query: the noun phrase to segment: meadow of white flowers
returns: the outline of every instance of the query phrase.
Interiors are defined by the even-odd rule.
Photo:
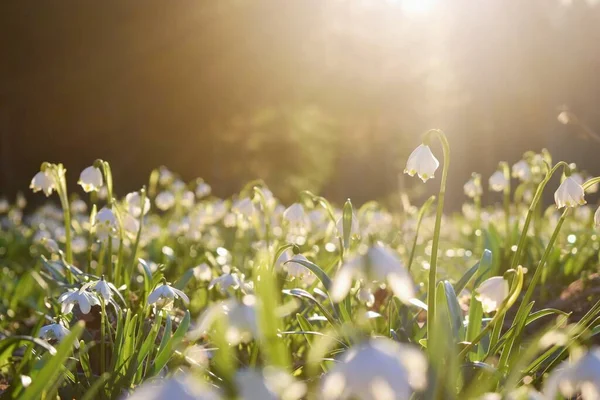
[[[21,197],[13,204],[0,199],[0,392],[2,398],[34,399],[375,399],[600,399],[600,348],[594,347],[600,328],[600,304],[589,287],[598,268],[600,212],[586,204],[586,194],[596,191],[599,178],[590,178],[574,164],[552,161],[550,154],[529,152],[511,166],[503,161],[487,181],[477,173],[464,185],[465,203],[461,213],[444,213],[446,182],[451,163],[450,144],[441,130],[430,130],[407,160],[405,172],[439,188],[439,194],[416,206],[404,196],[404,208],[390,213],[374,201],[357,208],[349,200],[339,208],[312,192],[301,192],[295,204],[282,205],[261,181],[251,182],[229,200],[212,197],[210,185],[200,179],[186,183],[164,166],[152,172],[147,186],[121,197],[114,193],[110,164],[99,159],[79,174],[80,196],[68,190],[64,165],[45,163],[31,181],[31,190],[57,199],[24,216],[25,200]],[[561,295],[573,281],[582,287],[577,302]],[[555,204],[545,208],[541,200],[543,193],[554,191]],[[490,205],[482,204],[482,194],[489,189]],[[560,296],[562,307],[552,306]]]

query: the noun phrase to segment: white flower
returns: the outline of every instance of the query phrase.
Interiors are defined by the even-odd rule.
[[[167,379],[159,379],[148,381],[143,384],[135,390],[126,400],[219,400],[222,398],[216,391],[192,374],[180,374]]]
[[[294,203],[283,212],[283,218],[291,224],[295,225],[306,226],[309,222],[308,217],[304,210],[303,206],[299,203]]]
[[[201,281],[211,281],[212,277],[212,270],[210,266],[205,263],[202,263],[194,268],[193,271],[195,278]]]
[[[356,296],[359,301],[364,304],[368,307],[370,307],[374,304],[375,300],[375,296],[374,295],[370,289],[366,287],[361,287],[358,291]]]
[[[123,229],[131,236],[134,237],[136,236],[139,230],[139,222],[133,216],[129,214],[125,214],[122,218]]]
[[[175,198],[173,194],[169,191],[162,191],[157,195],[155,199],[155,203],[157,207],[158,208],[163,211],[165,211],[171,208],[175,203]]]
[[[112,292],[111,284],[107,282],[104,280],[104,276],[101,276],[103,277],[99,280],[91,283],[90,288],[91,289],[99,293],[106,301],[110,301],[112,296]]]
[[[594,222],[596,227],[600,227],[600,207],[598,207],[598,208],[594,214]]]
[[[60,343],[66,336],[70,334],[70,331],[60,323],[56,323],[44,326],[43,326],[38,333],[38,337],[39,337],[47,341],[51,340],[55,340]],[[77,340],[74,343],[74,347],[79,348],[79,344]]]
[[[476,290],[476,299],[480,301],[484,312],[489,313],[498,310],[503,301],[508,297],[509,291],[509,286],[507,281],[502,276],[495,276],[497,277],[492,277],[482,282]]]
[[[0,213],[4,213],[8,211],[10,207],[10,203],[9,202],[6,198],[2,197],[0,199]]]
[[[47,171],[39,171],[33,178],[30,184],[30,189],[35,193],[42,190],[46,196],[51,195],[56,188],[56,183],[54,177]]]
[[[357,398],[364,400],[397,399],[409,399],[415,390],[421,390],[425,388],[427,379],[427,361],[423,353],[412,346],[398,343],[386,338],[374,338],[363,344],[354,346],[343,355],[340,363],[334,364],[323,380],[319,398],[326,400],[331,400]]]
[[[195,197],[193,192],[189,191],[184,191],[181,195],[181,201],[180,199],[181,205],[185,208],[190,208],[194,205]]]
[[[509,180],[507,179],[502,171],[497,171],[489,177],[489,186],[491,190],[497,192],[501,192],[505,190],[508,186],[509,184]]]
[[[174,176],[172,172],[166,167],[162,165],[159,169],[159,183],[162,185],[166,185],[171,182],[174,178]]]
[[[199,199],[208,196],[211,192],[211,186],[204,182],[200,182],[197,186],[195,192],[196,197]]]
[[[285,371],[272,367],[266,367],[263,371],[253,370],[248,368],[240,370],[236,373],[235,381],[242,400],[297,400],[303,397],[306,393],[306,385],[302,382],[297,381]]]
[[[129,213],[135,217],[139,217],[142,213],[142,204],[141,199],[142,197],[139,192],[132,192],[127,194],[125,200],[126,201]],[[150,209],[150,201],[146,195],[144,202],[143,209],[144,216]]]
[[[148,304],[153,304],[158,302],[157,306],[161,307],[169,303],[172,303],[175,298],[181,298],[183,302],[187,305],[190,301],[188,297],[185,293],[180,290],[169,285],[165,282],[159,286],[150,293],[148,297]],[[163,300],[162,303],[158,301]]]
[[[570,117],[568,112],[563,111],[563,112],[560,113],[557,118],[559,122],[565,125],[569,123],[570,121]]]
[[[555,399],[558,393],[568,398],[575,396],[580,393],[582,400],[595,400],[600,399],[600,348],[595,347],[573,362],[566,360],[554,369],[545,382],[544,388],[543,392],[547,399]]]
[[[117,224],[117,220],[115,215],[111,208],[103,207],[96,215],[96,224],[105,226],[110,227],[115,227]]]
[[[315,281],[316,277],[310,270],[303,265],[294,261],[303,261],[308,262],[308,259],[303,255],[299,254],[293,256],[288,262],[284,264],[284,267],[287,272],[289,277],[299,280],[309,285],[311,285]]]
[[[352,216],[352,220],[350,228],[350,237],[356,236],[360,234],[360,232],[359,221],[357,215],[353,212]],[[343,237],[343,215],[337,220],[336,225],[336,227],[338,234],[339,237]]]
[[[233,346],[243,343],[247,343],[259,335],[257,314],[255,309],[256,299],[253,295],[245,295],[240,303],[237,299],[228,300],[214,304],[205,311],[200,318],[196,328],[192,329],[189,334],[191,338],[197,338],[207,333],[215,321],[224,315],[227,319],[226,340]]]
[[[568,207],[575,207],[578,205],[582,205],[586,203],[584,196],[585,195],[583,187],[571,176],[565,178],[556,191],[554,197],[557,208]]]
[[[87,212],[87,205],[84,200],[79,199],[75,199],[71,204],[71,211],[75,214],[83,214]]]
[[[474,198],[482,195],[482,190],[481,185],[477,182],[475,178],[471,178],[470,180],[465,183],[463,188],[466,195],[471,198]]]
[[[232,211],[237,214],[240,214],[246,217],[250,217],[254,214],[255,210],[254,204],[251,199],[246,197],[238,200],[233,203],[232,207]]]
[[[95,294],[89,292],[82,288],[84,290],[72,290],[64,293],[59,297],[59,301],[61,304],[61,312],[64,314],[70,313],[72,310],[75,304],[78,304],[81,312],[84,314],[88,314],[90,311],[92,306],[101,304]]]
[[[417,173],[424,183],[429,179],[434,177],[435,172],[439,166],[439,162],[432,153],[428,145],[421,144],[409,155],[404,173],[406,173],[412,177]]]
[[[409,273],[400,259],[394,254],[392,250],[381,245],[374,245],[369,248],[365,255],[359,256],[343,264],[334,279],[330,293],[331,299],[335,302],[339,302],[345,298],[351,287],[353,279],[359,279],[366,280],[368,284],[370,281],[385,282],[388,284],[394,294],[402,301],[406,303],[415,296],[415,288]]]
[[[528,163],[524,160],[520,160],[519,162],[515,163],[512,167],[512,176],[521,180],[522,181],[529,181],[531,178],[531,169]]]
[[[234,290],[236,290],[240,288],[242,284],[241,280],[237,273],[226,273],[216,278],[211,281],[208,288],[209,290],[216,286],[219,291],[224,294],[231,288]]]
[[[87,193],[98,190],[103,184],[103,176],[101,170],[93,166],[89,166],[82,171],[79,179],[77,183],[82,186],[83,190]]]

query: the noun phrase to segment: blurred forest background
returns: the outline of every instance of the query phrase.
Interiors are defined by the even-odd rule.
[[[452,148],[449,200],[455,207],[464,199],[462,185],[474,170],[490,176],[500,160],[517,161],[525,150],[548,148],[556,158],[575,162],[591,172],[600,172],[600,144],[582,137],[577,126],[559,124],[557,114],[566,106],[591,128],[600,130],[600,5],[594,1],[418,0],[299,0],[277,1],[242,0],[46,1],[20,0],[0,3],[0,194],[11,196],[26,188],[42,161],[64,162],[74,185],[80,171],[98,157],[110,161],[120,195],[144,185],[151,170],[163,163],[187,180],[202,176],[218,195],[230,195],[250,179],[263,178],[280,198],[293,202],[299,189],[308,188],[340,201],[350,196],[356,203],[393,196],[404,183],[400,176],[407,157],[427,128],[441,128],[448,133]],[[435,191],[438,183],[429,183],[426,190]]]

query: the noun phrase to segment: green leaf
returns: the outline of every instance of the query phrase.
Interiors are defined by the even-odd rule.
[[[185,334],[188,330],[190,323],[190,315],[189,311],[186,311],[185,315],[174,334],[172,336],[162,350],[159,351],[154,361],[150,375],[152,376],[157,374],[167,363],[173,354],[176,348],[183,339]]]

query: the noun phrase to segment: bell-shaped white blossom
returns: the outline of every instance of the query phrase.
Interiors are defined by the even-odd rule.
[[[501,192],[505,190],[508,186],[509,185],[509,181],[506,177],[503,172],[498,170],[491,175],[489,179],[489,184],[490,190],[497,192]]]
[[[293,256],[290,260],[284,264],[284,268],[287,272],[289,277],[300,281],[308,285],[310,285],[315,282],[316,276],[306,267],[299,262],[307,262],[309,261],[304,255],[298,254]]]
[[[171,286],[166,283],[163,283],[153,290],[149,295],[147,300],[149,304],[159,303],[160,300],[162,300],[166,303],[171,303],[177,298],[181,298],[183,302],[187,305],[190,301],[188,297],[185,293],[178,289]]]
[[[162,191],[157,195],[155,199],[155,203],[157,208],[163,211],[165,211],[171,208],[175,203],[175,196],[169,191]]]
[[[144,216],[150,209],[150,201],[146,195],[143,206],[141,201],[142,197],[139,192],[135,191],[137,192],[132,192],[126,195],[125,200],[129,213],[133,216],[137,218],[143,213]]]
[[[473,198],[477,197],[482,195],[482,188],[481,186],[475,178],[472,178],[464,184],[463,188],[464,192],[468,197]]]
[[[102,279],[92,282],[89,286],[90,289],[96,292],[106,301],[110,301],[112,297],[112,291],[117,289],[108,282],[104,280],[104,277],[100,278]]]
[[[56,188],[56,183],[54,178],[49,171],[39,171],[33,178],[30,184],[30,189],[35,193],[39,191],[43,191],[46,196],[50,196]]]
[[[374,304],[375,300],[375,297],[370,288],[366,287],[361,287],[358,291],[356,295],[357,299],[368,307],[370,307]]]
[[[300,203],[294,203],[283,212],[283,218],[288,222],[293,225],[297,225],[304,226],[308,225],[309,221],[308,217],[303,207]]]
[[[532,174],[530,166],[528,162],[524,160],[520,160],[512,166],[512,177],[517,178],[523,182],[528,181],[531,179]]]
[[[225,273],[216,278],[211,281],[208,287],[209,290],[215,287],[223,294],[227,293],[231,289],[236,290],[240,289],[243,285],[243,279],[236,273]]]
[[[507,281],[502,276],[495,276],[488,279],[481,283],[476,290],[476,299],[480,301],[484,312],[488,313],[496,311],[508,296],[509,292],[509,286]]]
[[[206,263],[202,263],[194,268],[193,271],[194,276],[197,280],[202,281],[211,281],[212,279],[212,271],[211,267],[207,264]]]
[[[365,254],[354,258],[343,264],[334,279],[330,292],[331,299],[335,302],[339,302],[345,298],[351,288],[353,280],[357,279],[369,282],[374,281],[382,283],[387,283],[394,294],[403,302],[407,303],[416,295],[414,284],[408,271],[401,260],[396,256],[392,250],[381,245],[372,245]]]
[[[61,342],[66,336],[70,334],[70,331],[60,323],[51,324],[41,327],[37,336],[47,341],[54,341]],[[76,339],[74,342],[74,347],[79,348],[79,343]]]
[[[117,223],[117,219],[114,213],[111,208],[103,207],[96,215],[96,224],[101,226],[116,227]]]
[[[81,186],[86,193],[97,191],[103,184],[103,177],[102,173],[99,168],[97,168],[94,166],[89,166],[82,171],[79,179],[77,183]]]
[[[567,125],[570,121],[570,117],[568,112],[564,111],[563,111],[557,116],[557,120],[562,124]]]
[[[127,400],[219,400],[223,398],[213,389],[196,376],[189,374],[181,374],[165,379],[150,380],[138,387],[131,395],[127,397]]]
[[[296,380],[285,371],[272,367],[267,367],[262,371],[254,370],[247,368],[238,371],[235,377],[236,386],[242,400],[297,400],[302,398],[306,393],[306,385],[302,382]]]
[[[424,182],[434,177],[435,172],[439,166],[439,162],[433,154],[429,146],[425,144],[421,144],[411,153],[407,161],[406,167],[404,171],[406,173],[411,177],[417,174],[422,180]]]
[[[339,362],[333,366],[324,378],[321,387],[319,399],[332,400],[357,398],[363,400],[398,399],[410,399],[414,391],[424,390],[427,382],[427,359],[421,351],[409,345],[398,343],[386,338],[375,338],[367,342],[353,347],[344,354]]]
[[[74,290],[63,293],[59,298],[59,302],[61,303],[61,312],[64,314],[70,313],[72,310],[75,304],[78,304],[80,310],[83,314],[87,314],[91,311],[91,307],[95,305],[100,305],[100,302],[96,295],[83,288],[79,290]]]
[[[252,216],[256,210],[253,202],[250,198],[246,197],[246,198],[239,199],[234,202],[232,206],[232,211],[237,214],[244,216],[248,218]]]
[[[195,197],[193,192],[189,191],[184,191],[181,195],[180,201],[182,206],[182,207],[186,208],[190,209],[189,208],[193,207],[195,201]]]
[[[565,178],[556,191],[554,197],[557,208],[568,207],[577,207],[575,206],[586,204],[584,189],[573,177],[570,176]]]
[[[567,398],[571,398],[579,394],[582,400],[595,400],[600,399],[600,347],[595,347],[583,355],[575,361],[566,360],[555,368],[547,379],[546,379],[543,392],[547,399],[555,399],[559,393]]]
[[[227,321],[225,334],[227,342],[234,346],[242,343],[246,343],[259,336],[257,313],[255,308],[256,304],[256,298],[252,295],[245,295],[240,303],[237,299],[227,300],[213,305],[204,312],[199,319],[197,326],[190,331],[189,335],[192,340],[208,333],[214,323],[218,318],[225,317]]]

